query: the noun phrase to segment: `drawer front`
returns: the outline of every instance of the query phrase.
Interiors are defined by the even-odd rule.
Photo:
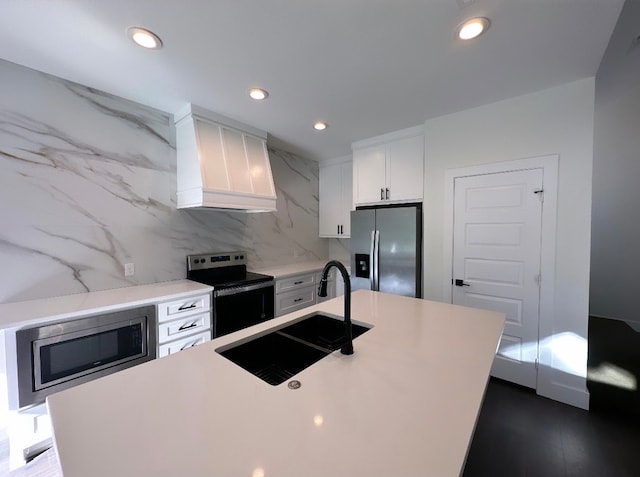
[[[276,293],[280,293],[305,287],[316,284],[315,273],[308,274],[298,275],[282,279],[276,280]]]
[[[185,336],[205,331],[210,331],[211,327],[211,311],[204,312],[206,313],[184,317],[176,320],[160,323],[158,327],[158,341],[160,344]]]
[[[205,332],[187,337],[168,343],[159,346],[158,357],[161,358],[170,355],[197,345],[199,345],[211,340],[211,334],[210,330]]]
[[[292,312],[305,307],[310,306],[316,303],[316,286],[309,286],[299,290],[294,290],[276,295],[276,316],[280,316],[287,313]]]
[[[161,323],[169,320],[178,319],[182,317],[205,312],[209,310],[211,306],[211,293],[204,294],[158,304],[158,322]]]

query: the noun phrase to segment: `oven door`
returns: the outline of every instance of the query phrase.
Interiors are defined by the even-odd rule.
[[[269,281],[256,284],[219,290],[213,292],[213,337],[216,338],[270,319],[274,318],[274,281]]]

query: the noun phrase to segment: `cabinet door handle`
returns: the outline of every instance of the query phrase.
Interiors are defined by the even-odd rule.
[[[389,188],[386,188],[386,197],[385,197],[388,201],[390,197]]]
[[[337,233],[339,236],[340,232],[340,225],[337,225]]]
[[[197,305],[195,304],[192,304],[188,305],[179,306],[178,311],[182,311],[194,308],[196,308]]]
[[[380,200],[384,200],[385,199],[384,194],[384,188],[381,188],[380,191]]]
[[[340,234],[343,234],[343,225],[340,225]]]
[[[193,322],[189,324],[185,324],[179,327],[178,331],[183,331],[197,326],[198,325],[197,322]]]

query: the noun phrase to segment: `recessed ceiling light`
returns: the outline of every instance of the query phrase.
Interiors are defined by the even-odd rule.
[[[137,44],[142,47],[149,49],[160,49],[163,45],[161,39],[157,35],[150,31],[146,29],[138,27],[130,27],[127,31],[129,37]]]
[[[320,131],[325,130],[328,126],[328,124],[326,122],[322,121],[318,121],[313,124],[313,128],[316,130]]]
[[[249,91],[249,96],[253,99],[258,101],[266,99],[269,95],[267,91],[263,89],[259,88],[251,88]]]
[[[468,20],[463,23],[458,27],[457,31],[457,35],[460,39],[464,40],[468,40],[473,39],[481,35],[485,31],[489,28],[490,24],[489,19],[482,17],[477,17]]]

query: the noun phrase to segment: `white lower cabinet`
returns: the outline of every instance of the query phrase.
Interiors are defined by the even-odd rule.
[[[207,293],[191,297],[185,298],[158,303],[157,306],[158,321],[159,323],[187,316],[197,313],[210,311],[211,307],[211,293]]]
[[[192,316],[186,317],[168,322],[159,323],[158,328],[158,341],[163,343],[169,341],[180,338],[188,334],[191,334],[203,332],[211,332],[211,312],[207,310],[207,312]]]
[[[313,305],[315,302],[316,286],[308,286],[303,288],[282,293],[276,295],[276,316],[278,316],[295,311],[299,309]]]
[[[21,410],[7,410],[6,421],[0,424],[2,428],[6,423],[6,428],[8,436],[8,448],[4,448],[9,452],[9,465],[7,470],[15,470],[22,466],[31,459],[52,446],[52,426],[45,403]],[[1,466],[0,470],[4,470]]]
[[[327,290],[328,296],[325,298],[317,296],[318,286],[320,282],[321,272],[315,271],[282,278],[276,278],[275,295],[275,316],[280,316],[321,302],[331,298],[335,297],[335,274],[333,270],[329,273]]]
[[[211,330],[194,335],[187,336],[180,339],[159,345],[158,358],[164,357],[206,342],[211,340]]]
[[[157,304],[158,334],[157,357],[160,358],[211,340],[212,336],[211,311],[211,293],[207,293],[190,297],[164,302]]]

